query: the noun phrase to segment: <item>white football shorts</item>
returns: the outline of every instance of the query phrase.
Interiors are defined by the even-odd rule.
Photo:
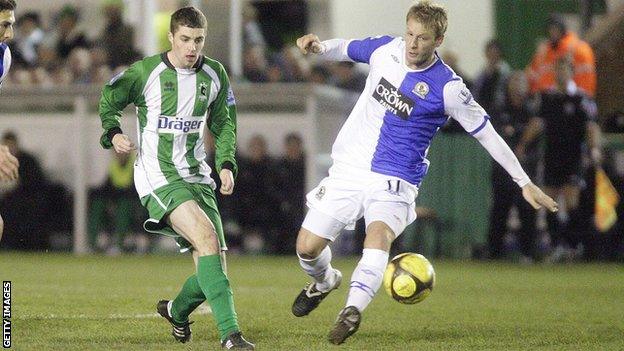
[[[397,237],[416,219],[415,200],[419,191],[414,185],[395,177],[387,176],[371,172],[358,172],[357,176],[353,173],[339,173],[330,171],[330,176],[323,179],[316,188],[307,194],[307,205],[310,209],[303,222],[302,227],[321,237],[334,241],[345,227],[354,225],[357,220],[364,216],[366,226],[375,221],[380,221],[388,225]]]

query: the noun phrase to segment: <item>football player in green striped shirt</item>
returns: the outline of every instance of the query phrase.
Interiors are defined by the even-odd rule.
[[[251,350],[255,347],[242,337],[234,307],[232,290],[225,272],[225,256],[221,254],[226,248],[221,221],[215,198],[215,182],[210,176],[211,170],[205,161],[204,132],[213,133],[216,148],[215,165],[221,181],[221,194],[232,195],[237,168],[235,157],[236,129],[236,106],[226,71],[220,63],[202,55],[207,25],[205,16],[196,8],[184,7],[172,14],[168,37],[172,47],[171,51],[139,60],[113,79],[103,88],[99,111],[104,132],[100,141],[104,148],[114,148],[117,153],[128,153],[137,150],[134,176],[135,186],[143,205],[148,209],[150,218],[143,224],[146,231],[173,236],[183,252],[191,250],[197,271],[187,279],[177,297],[173,301],[161,300],[157,305],[157,311],[172,324],[174,338],[183,343],[191,338],[189,314],[204,301],[208,300],[219,331],[222,348]],[[136,144],[120,128],[120,118],[123,109],[130,103],[135,104],[138,121]]]

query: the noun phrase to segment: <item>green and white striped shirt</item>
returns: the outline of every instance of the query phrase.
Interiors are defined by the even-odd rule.
[[[157,189],[172,182],[180,180],[192,183],[204,183],[216,187],[210,176],[211,169],[205,161],[206,154],[203,141],[204,131],[207,127],[214,136],[216,149],[215,162],[218,172],[222,167],[231,168],[236,176],[235,148],[236,144],[236,108],[234,98],[225,69],[218,61],[203,56],[191,69],[174,68],[165,53],[149,57],[137,62],[111,80],[103,89],[99,107],[99,112],[104,132],[101,138],[103,148],[112,148],[111,139],[115,132],[119,132],[122,110],[132,102],[136,108],[138,127],[138,153],[134,169],[135,186],[140,197],[151,194]]]

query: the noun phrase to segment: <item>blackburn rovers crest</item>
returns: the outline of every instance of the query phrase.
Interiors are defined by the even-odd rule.
[[[425,99],[427,95],[429,92],[429,87],[427,83],[423,82],[418,82],[415,86],[412,92],[418,96],[422,99]]]

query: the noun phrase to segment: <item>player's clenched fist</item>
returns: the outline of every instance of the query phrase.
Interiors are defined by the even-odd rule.
[[[121,134],[115,134],[112,139],[112,143],[114,148],[117,153],[128,153],[136,149],[136,146],[132,142],[127,135]]]
[[[17,179],[18,175],[18,169],[19,165],[18,161],[10,152],[8,147],[4,145],[0,145],[0,181],[12,181]]]
[[[220,192],[225,195],[230,195],[233,193],[234,185],[234,179],[232,171],[228,169],[222,169],[219,174],[221,182],[221,185]]]
[[[313,53],[317,54],[321,54],[324,52],[324,48],[319,39],[317,35],[313,34],[307,34],[297,39],[296,44],[303,54]]]

